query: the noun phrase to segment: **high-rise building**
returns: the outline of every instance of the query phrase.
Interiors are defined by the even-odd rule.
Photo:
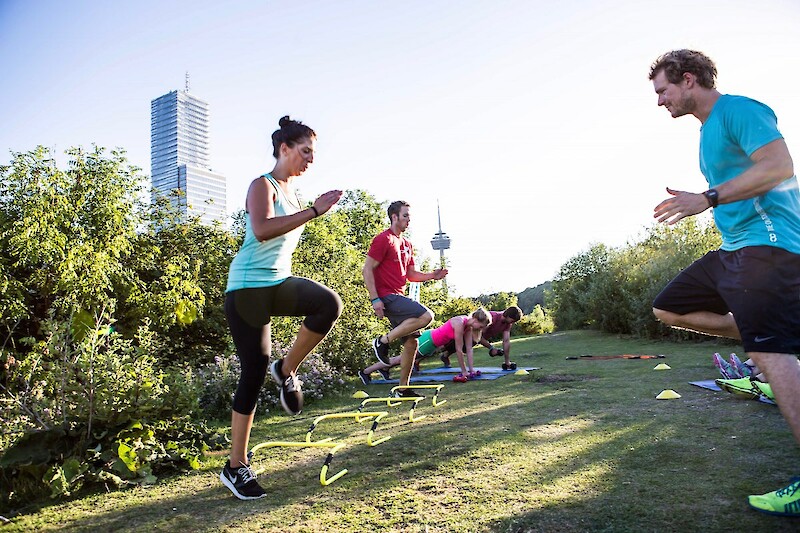
[[[158,196],[168,195],[177,189],[183,194],[173,197],[173,205],[177,206],[184,218],[198,216],[203,223],[210,224],[217,220],[225,224],[227,215],[226,208],[226,177],[211,171],[209,160],[209,107],[207,103],[189,93],[187,81],[187,90],[170,92],[151,101],[151,177],[153,189],[152,196],[154,202]]]

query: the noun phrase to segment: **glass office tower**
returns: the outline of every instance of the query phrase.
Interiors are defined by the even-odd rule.
[[[160,195],[168,195],[177,189],[182,193],[178,196],[171,196],[173,205],[177,206],[184,218],[198,216],[203,223],[210,224],[215,221],[226,222],[226,177],[211,171],[209,160],[209,105],[185,90],[171,92],[153,100],[151,104],[151,177],[153,189],[152,196],[154,202]]]

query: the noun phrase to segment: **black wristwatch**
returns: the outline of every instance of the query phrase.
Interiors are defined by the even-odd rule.
[[[705,197],[708,202],[709,206],[713,208],[717,207],[719,203],[719,195],[717,189],[712,188],[702,193]]]

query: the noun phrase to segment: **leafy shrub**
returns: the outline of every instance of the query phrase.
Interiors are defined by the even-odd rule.
[[[516,323],[512,326],[512,335],[535,335],[552,332],[555,328],[552,318],[546,314],[540,305],[536,305],[530,313],[524,315],[521,320]]]
[[[228,266],[238,247],[238,236],[218,226],[202,226],[197,219],[183,220],[167,197],[152,205],[141,196],[145,180],[137,168],[129,164],[121,150],[71,148],[65,170],[57,168],[52,150],[40,146],[30,152],[14,153],[9,165],[0,165],[0,180],[4,184],[0,200],[0,321],[5,345],[22,361],[31,345],[22,339],[43,339],[42,323],[49,318],[68,320],[81,314],[95,315],[104,310],[116,319],[115,326],[122,335],[131,339],[146,320],[149,328],[171,339],[158,346],[157,358],[172,363],[207,361],[228,347],[227,327],[222,309]]]
[[[0,503],[36,498],[48,493],[52,496],[66,495],[88,483],[101,482],[115,486],[154,482],[161,472],[177,469],[197,468],[199,458],[207,447],[208,429],[196,420],[199,389],[192,373],[184,369],[161,369],[153,356],[159,343],[157,335],[142,325],[134,339],[126,339],[114,332],[101,317],[92,329],[82,330],[73,323],[51,319],[43,322],[44,339],[33,344],[26,358],[9,365],[7,384],[2,387],[4,406],[0,419],[5,430],[14,434],[14,440],[0,459]]]
[[[592,318],[589,312],[589,306],[590,302],[588,298],[590,284],[597,274],[607,269],[608,259],[608,250],[605,245],[595,244],[588,250],[581,253],[570,259],[561,266],[557,275],[553,282],[553,291],[549,306],[552,310],[556,326],[560,329],[578,329],[586,327],[592,324]]]
[[[214,362],[198,369],[197,375],[202,385],[202,391],[199,400],[199,405],[209,417],[223,419],[230,415],[233,397],[238,383],[241,367],[238,357],[234,355],[216,356]],[[343,374],[337,370],[319,354],[311,353],[299,367],[298,377],[301,382],[305,401],[320,399],[325,395],[342,390],[345,383]],[[258,396],[257,410],[268,411],[278,408],[279,398],[277,387],[268,377]],[[273,350],[273,357],[276,353],[282,358],[289,351],[276,346]]]
[[[713,224],[693,218],[683,220],[674,226],[653,225],[641,241],[616,249],[610,249],[600,243],[572,258],[563,265],[553,283],[553,292],[546,297],[558,328],[563,329],[590,327],[611,333],[636,334],[653,338],[664,337],[683,339],[700,338],[698,334],[666,327],[655,319],[652,312],[652,302],[661,290],[684,268],[708,251],[719,247],[721,239]]]

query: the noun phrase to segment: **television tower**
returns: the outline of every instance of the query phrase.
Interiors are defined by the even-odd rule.
[[[450,237],[445,234],[442,230],[440,208],[438,200],[437,201],[437,211],[439,227],[439,231],[434,236],[431,241],[431,244],[434,250],[438,250],[440,253],[440,268],[446,268],[446,262],[444,252],[445,250],[450,248]],[[446,291],[447,289],[446,278],[442,280]]]

